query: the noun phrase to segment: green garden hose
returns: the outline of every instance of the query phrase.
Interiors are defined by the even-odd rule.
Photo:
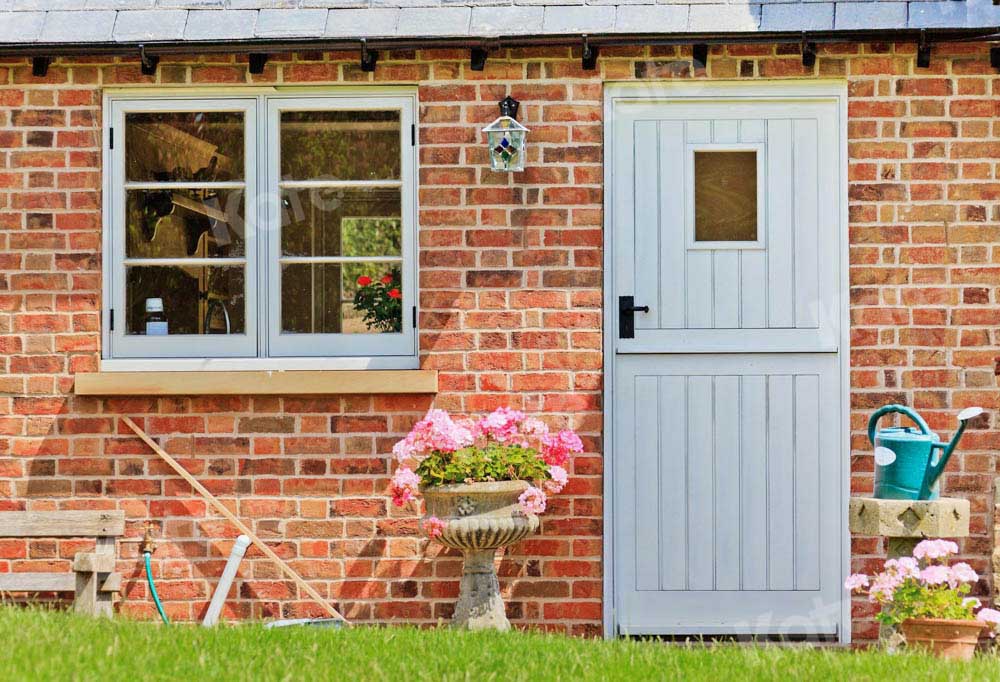
[[[154,582],[151,569],[151,552],[143,552],[147,580],[150,591],[155,604],[161,618],[164,624],[170,625],[167,615],[165,613],[157,592]]]

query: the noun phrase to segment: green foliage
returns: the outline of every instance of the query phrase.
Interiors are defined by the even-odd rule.
[[[876,617],[883,624],[895,626],[910,618],[931,618],[965,620],[974,620],[974,610],[972,604],[963,602],[970,590],[969,584],[962,584],[953,590],[947,585],[927,586],[912,578],[908,578],[893,592],[893,601],[884,607]]]
[[[923,653],[888,654],[831,647],[822,648],[712,644],[669,645],[659,640],[646,641],[627,638],[605,641],[534,632],[461,632],[447,628],[379,627],[360,626],[340,630],[306,627],[266,630],[258,624],[204,628],[180,624],[169,627],[130,621],[119,615],[114,620],[89,618],[66,613],[0,608],[0,639],[4,650],[0,681],[96,681],[207,682],[336,681],[363,682],[389,680],[412,682],[602,682],[609,680],[712,682],[774,682],[844,680],[996,680],[999,660],[990,654],[968,663],[937,660]],[[142,603],[136,597],[126,596],[127,606]]]
[[[433,452],[420,463],[416,470],[424,484],[430,486],[471,481],[503,481],[516,480],[537,481],[549,478],[547,466],[535,449],[515,445],[490,442],[484,447],[469,446],[452,453]]]
[[[371,278],[370,283],[364,283],[368,280],[357,280],[357,289],[354,296],[354,307],[363,313],[363,320],[368,329],[375,329],[382,332],[400,332],[402,328],[402,301],[400,272],[398,268],[394,268],[382,278],[378,279]]]

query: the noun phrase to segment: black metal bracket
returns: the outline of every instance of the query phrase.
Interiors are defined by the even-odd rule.
[[[990,47],[990,59],[991,67],[1000,71],[1000,47]]]
[[[619,338],[628,339],[634,338],[634,313],[637,312],[649,313],[649,306],[634,306],[634,296],[619,296]]]
[[[361,52],[360,67],[363,72],[374,72],[378,58],[378,52],[373,50],[369,51],[366,39],[361,39]]]
[[[46,77],[51,60],[49,57],[40,57],[32,57],[32,75],[35,77]]]
[[[268,60],[268,53],[250,53],[248,58],[249,66],[249,73],[251,74],[258,75],[263,73],[265,66]]]
[[[817,52],[817,47],[816,43],[807,41],[805,32],[803,32],[801,47],[801,57],[803,67],[811,69],[813,68],[816,62]]]
[[[583,39],[581,65],[582,69],[586,71],[596,70],[599,53],[599,47],[590,44],[588,37],[585,33]]]
[[[470,51],[470,69],[473,71],[484,71],[488,56],[488,50],[484,47],[473,47]]]
[[[921,28],[918,46],[916,64],[918,68],[930,68],[932,46],[927,42],[926,31]]]
[[[692,54],[695,68],[701,68],[703,69],[707,67],[708,61],[709,46],[704,43],[697,43],[692,46]]]
[[[141,74],[149,76],[155,76],[160,58],[157,56],[147,54],[144,44],[139,45],[140,66]]]

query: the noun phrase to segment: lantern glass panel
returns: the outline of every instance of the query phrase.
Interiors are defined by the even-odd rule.
[[[524,170],[524,164],[526,134],[527,130],[515,120],[509,117],[501,117],[485,129],[489,150],[492,169],[496,171],[505,171],[510,172]]]

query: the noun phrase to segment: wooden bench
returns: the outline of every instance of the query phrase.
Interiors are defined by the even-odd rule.
[[[73,559],[73,573],[0,573],[0,592],[74,592],[74,609],[79,612],[95,615],[112,616],[113,595],[121,590],[121,575],[114,572],[116,559],[116,538],[124,535],[124,512],[120,511],[83,511],[22,512],[0,512],[0,538],[93,538],[97,541],[93,552],[78,552]]]

